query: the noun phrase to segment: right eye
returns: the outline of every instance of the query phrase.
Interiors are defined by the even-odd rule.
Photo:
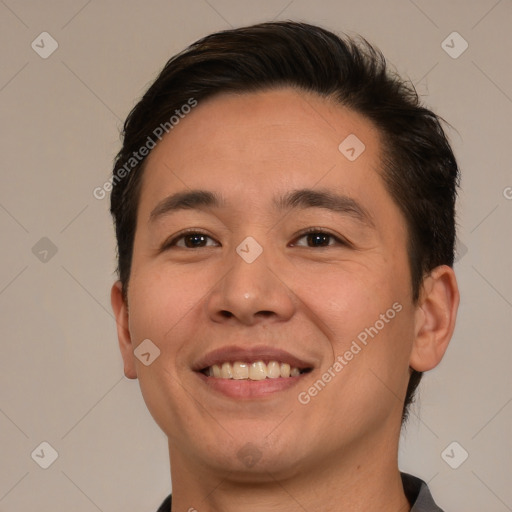
[[[177,235],[170,240],[166,241],[162,246],[162,250],[166,250],[172,247],[178,247],[186,249],[192,249],[206,247],[204,243],[207,239],[214,240],[210,236],[203,232],[193,229],[189,229]],[[177,243],[183,240],[184,244]]]

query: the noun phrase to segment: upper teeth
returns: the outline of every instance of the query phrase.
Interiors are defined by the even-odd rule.
[[[238,361],[233,363],[225,362],[220,365],[216,364],[207,368],[205,373],[210,377],[242,380],[240,379],[261,380],[266,378],[293,377],[300,375],[300,368],[292,367],[286,363],[280,363],[276,361],[269,361],[266,365],[262,360],[251,363],[241,362]]]

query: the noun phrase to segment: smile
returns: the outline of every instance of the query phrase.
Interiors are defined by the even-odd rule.
[[[311,368],[300,369],[287,363],[271,360],[266,363],[260,359],[251,363],[238,361],[232,362],[227,361],[222,363],[213,365],[203,369],[201,373],[209,377],[217,379],[247,380],[258,381],[269,379],[274,379],[296,377],[302,374],[311,371]]]

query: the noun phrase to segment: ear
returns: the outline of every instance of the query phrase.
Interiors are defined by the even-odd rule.
[[[128,306],[123,296],[122,286],[121,281],[116,281],[112,287],[111,292],[111,304],[115,315],[117,328],[118,340],[121,353],[124,363],[124,373],[127,378],[133,379],[137,378],[135,359],[129,328],[129,319]]]
[[[420,372],[428,371],[437,366],[443,357],[453,333],[455,326],[455,321],[459,303],[459,292],[458,287],[453,269],[445,264],[436,268],[424,279],[421,293],[415,316],[415,337],[409,363],[410,367]]]

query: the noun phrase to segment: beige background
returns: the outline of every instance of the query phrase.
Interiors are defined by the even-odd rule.
[[[108,296],[115,266],[114,237],[106,199],[96,200],[91,192],[108,179],[114,155],[119,148],[119,128],[128,112],[170,56],[208,32],[271,19],[293,19],[317,23],[334,30],[361,34],[377,45],[402,74],[413,80],[426,102],[457,129],[449,133],[464,174],[458,209],[460,258],[456,265],[462,296],[457,330],[443,363],[424,378],[418,403],[401,443],[400,467],[428,481],[438,504],[447,511],[512,511],[511,461],[512,391],[511,381],[512,285],[512,158],[510,153],[512,108],[512,0],[409,1],[199,0],[182,1],[60,0],[45,1],[0,0],[0,34],[2,65],[0,72],[1,152],[0,224],[2,235],[0,275],[1,340],[0,375],[0,512],[55,511],[93,512],[154,511],[170,490],[166,439],[147,412],[136,381],[124,378]],[[440,43],[455,30],[470,44],[467,50],[455,60],[444,51]],[[58,49],[44,60],[30,45],[45,30],[58,42]],[[449,454],[456,462],[466,449],[470,457],[455,470],[440,455],[453,440],[460,444]],[[38,446],[46,440],[59,454],[48,470],[36,464],[51,453]],[[53,255],[48,240],[52,242],[58,251]]]

